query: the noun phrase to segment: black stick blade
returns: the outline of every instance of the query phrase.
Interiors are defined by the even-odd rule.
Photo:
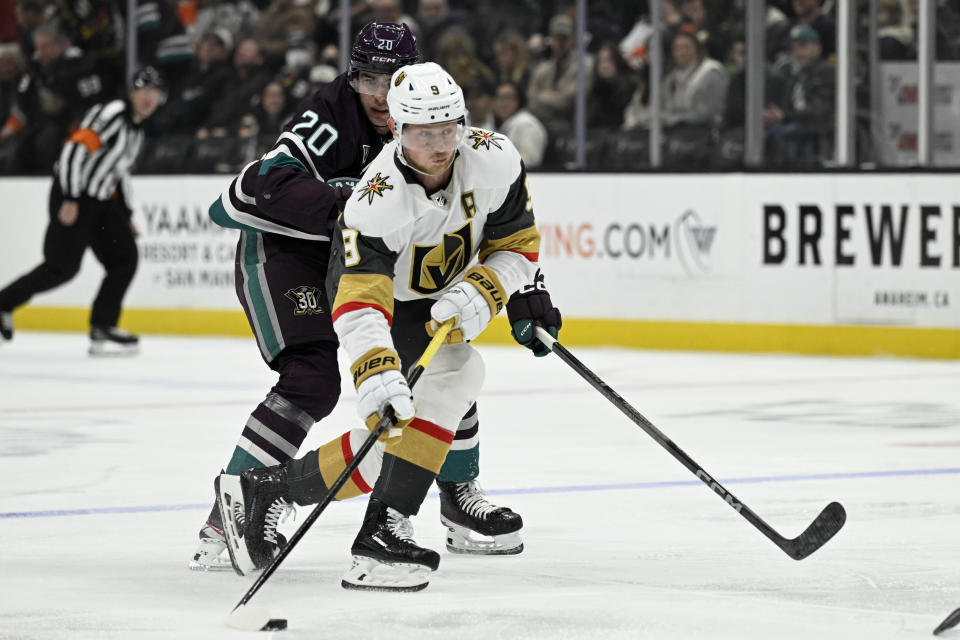
[[[817,550],[832,538],[843,526],[846,520],[846,511],[839,502],[832,502],[824,509],[802,534],[791,540],[785,540],[779,545],[783,551],[796,560],[802,560]]]
[[[937,628],[933,631],[933,635],[937,635],[957,625],[960,621],[960,609],[956,609],[943,620]]]

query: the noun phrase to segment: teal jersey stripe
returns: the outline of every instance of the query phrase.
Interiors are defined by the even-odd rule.
[[[259,239],[259,234],[253,234],[243,233],[244,257],[242,268],[245,274],[245,290],[257,333],[262,341],[262,347],[269,359],[276,357],[282,349],[270,315],[268,306],[271,302],[266,300],[260,280],[260,262],[257,247]]]
[[[223,194],[211,204],[208,210],[208,214],[211,220],[220,227],[238,229],[255,232],[259,231],[258,229],[245,225],[234,220],[230,217],[222,203]]]
[[[302,162],[296,158],[287,154],[281,152],[271,158],[261,161],[258,175],[264,175],[272,168],[276,168],[290,166],[302,172],[313,175]]]

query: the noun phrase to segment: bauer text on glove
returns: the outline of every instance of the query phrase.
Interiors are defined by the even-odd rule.
[[[412,394],[406,379],[400,371],[400,358],[395,352],[385,348],[377,348],[369,351],[356,361],[351,368],[358,396],[358,413],[370,429],[374,429],[382,416],[387,405],[393,406],[397,428],[405,426],[415,415]]]
[[[488,267],[476,266],[467,271],[463,280],[441,296],[431,308],[431,321],[427,331],[431,336],[443,322],[451,318],[457,318],[454,331],[451,331],[448,342],[470,341],[476,338],[486,327],[490,321],[503,307],[504,295],[502,286],[495,272]]]

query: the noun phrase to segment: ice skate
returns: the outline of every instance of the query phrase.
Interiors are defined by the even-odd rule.
[[[192,559],[189,564],[189,569],[195,571],[223,571],[232,570],[232,566],[227,549],[227,544],[222,529],[217,527],[208,520],[200,531],[198,546]]]
[[[522,553],[523,545],[519,532],[523,525],[521,516],[508,508],[490,504],[477,480],[463,483],[437,481],[441,500],[441,521],[447,529],[446,542],[447,549],[454,553],[488,555],[512,555]]]
[[[239,475],[221,474],[215,481],[219,509],[224,526],[223,530],[231,563],[235,571],[240,575],[262,569],[269,564],[286,541],[285,537],[277,532],[278,526],[294,513],[292,505],[286,498],[288,489],[285,472],[281,465],[276,467],[250,469]]]
[[[12,313],[8,311],[0,311],[0,338],[7,341],[13,340],[13,326]]]
[[[136,355],[139,351],[139,337],[116,327],[95,325],[91,329],[90,334],[91,344],[89,350],[89,356],[123,356]]]
[[[347,589],[383,591],[420,591],[429,584],[429,574],[438,568],[440,557],[435,551],[420,547],[413,541],[413,527],[407,517],[376,499],[371,499],[360,531],[351,548],[353,563],[342,579],[342,586]]]

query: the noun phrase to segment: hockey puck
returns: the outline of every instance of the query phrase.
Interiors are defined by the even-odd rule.
[[[279,631],[286,630],[288,625],[287,619],[271,618],[261,629],[261,631]]]

